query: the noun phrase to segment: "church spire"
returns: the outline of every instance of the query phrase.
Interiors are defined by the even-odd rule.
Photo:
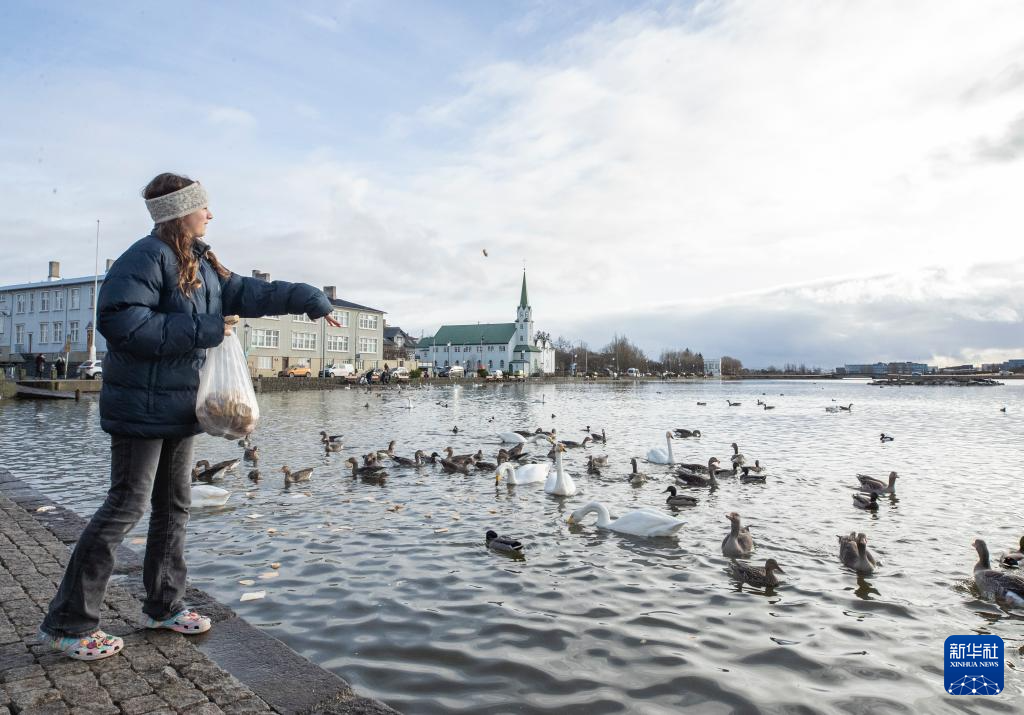
[[[519,307],[524,308],[528,307],[527,289],[526,280],[526,275],[524,270],[522,282],[521,295]]]

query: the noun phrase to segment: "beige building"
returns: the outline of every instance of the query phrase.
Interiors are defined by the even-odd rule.
[[[287,315],[243,320],[237,332],[245,350],[250,371],[253,376],[271,377],[290,367],[298,365],[311,367],[314,377],[324,366],[350,364],[358,371],[383,367],[383,347],[384,311],[337,298],[335,286],[325,286],[324,291],[335,306],[333,316],[343,327],[337,328],[330,326],[323,320],[311,321],[306,315]],[[253,270],[253,277],[269,280],[269,275]]]

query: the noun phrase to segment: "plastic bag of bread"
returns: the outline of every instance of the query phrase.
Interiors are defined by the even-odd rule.
[[[232,333],[218,346],[207,349],[206,361],[200,370],[200,382],[197,395],[196,413],[199,424],[206,433],[228,439],[240,439],[253,431],[259,419],[259,409],[243,350],[236,335]]]

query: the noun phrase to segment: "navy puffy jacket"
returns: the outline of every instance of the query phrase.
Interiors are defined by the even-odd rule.
[[[203,285],[186,298],[178,287],[178,264],[172,248],[152,234],[134,243],[108,270],[98,296],[98,329],[107,341],[108,350],[103,363],[103,383],[100,400],[101,426],[107,433],[146,438],[187,437],[201,432],[195,413],[199,371],[205,361],[206,349],[220,344],[223,339],[224,314],[245,317],[304,313],[314,320],[331,313],[332,305],[324,292],[306,284],[245,278],[233,273],[223,280],[205,258],[206,244],[197,240],[193,249],[200,257],[200,279]]]

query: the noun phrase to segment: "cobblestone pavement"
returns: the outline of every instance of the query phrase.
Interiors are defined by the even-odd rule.
[[[297,677],[308,692],[321,687],[326,697],[313,708],[307,702],[291,708],[286,696],[272,706],[245,684],[222,668],[183,635],[167,630],[144,629],[140,603],[127,581],[114,579],[109,586],[101,616],[102,629],[125,638],[123,653],[95,662],[74,661],[36,642],[36,632],[71,555],[68,546],[36,518],[34,505],[15,495],[16,502],[0,489],[0,715],[44,715],[66,713],[96,715],[141,715],[145,713],[204,715],[282,712],[383,714],[396,712],[378,701],[354,696],[344,681],[297,656],[278,642],[235,617],[224,624],[226,638],[273,641],[292,661],[293,673],[270,673],[270,688],[261,689],[267,699],[274,701],[275,683]],[[21,497],[30,489],[18,482]]]

